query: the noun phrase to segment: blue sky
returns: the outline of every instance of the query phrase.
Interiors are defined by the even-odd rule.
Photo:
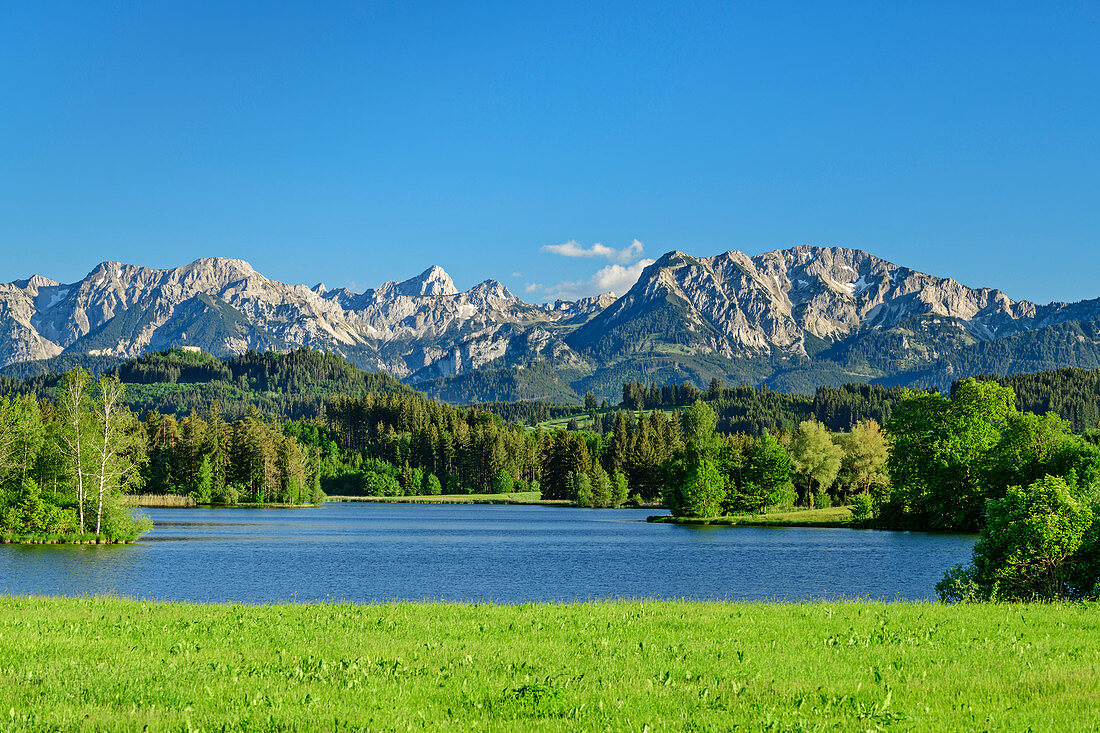
[[[1047,3],[677,3],[65,2],[4,0],[0,10],[0,282],[39,272],[71,282],[106,258],[165,268],[210,255],[241,257],[277,280],[366,288],[440,263],[463,289],[492,276],[531,301],[586,293],[610,282],[626,282],[642,260],[675,248],[702,256],[735,248],[753,254],[803,243],[858,247],[907,266],[1038,301],[1100,297],[1100,4],[1094,1]]]

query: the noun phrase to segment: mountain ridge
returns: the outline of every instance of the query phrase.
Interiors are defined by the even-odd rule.
[[[434,265],[404,281],[389,281],[363,292],[284,283],[265,277],[244,260],[214,257],[163,270],[105,260],[77,283],[64,284],[40,274],[0,285],[0,366],[76,353],[128,358],[174,346],[189,346],[221,356],[302,346],[340,353],[358,366],[416,383],[451,379],[479,370],[516,370],[538,360],[546,363],[577,393],[624,378],[706,381],[710,378],[806,386],[857,377],[898,381],[922,371],[924,381],[958,377],[943,365],[955,354],[1054,326],[1100,318],[1100,299],[1041,305],[1011,298],[996,288],[974,288],[898,265],[858,249],[801,245],[752,256],[734,250],[703,258],[672,250],[647,267],[628,292],[539,305],[527,303],[492,278],[460,292],[442,266]],[[1072,332],[1085,345],[1075,349],[1059,346],[1049,366],[1076,366],[1093,360],[1093,328]],[[987,365],[998,349],[967,358]],[[1032,353],[1044,354],[1045,343],[1026,343]],[[1069,339],[1064,329],[1038,338]]]

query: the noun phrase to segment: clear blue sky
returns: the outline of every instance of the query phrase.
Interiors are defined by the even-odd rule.
[[[573,241],[624,250],[637,238],[650,258],[673,248],[704,256],[735,248],[752,254],[802,243],[858,247],[905,265],[1038,301],[1100,297],[1100,11],[1097,1],[962,3],[662,3],[142,2],[0,1],[0,282],[39,272],[70,282],[106,258],[165,268],[214,254],[248,259],[264,274],[282,280],[364,288],[441,263],[463,288],[492,276],[531,300],[591,287],[597,269],[635,264],[638,248],[606,257],[566,257],[541,248]]]

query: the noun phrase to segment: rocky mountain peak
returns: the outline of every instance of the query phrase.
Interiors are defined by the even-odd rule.
[[[616,294],[609,292],[593,296],[583,298],[575,302],[574,309],[584,311],[590,311],[601,310],[611,305],[616,299]]]
[[[712,257],[695,257],[673,250],[645,269],[634,287],[571,337],[570,344],[579,347],[606,340],[608,332],[630,321],[651,323],[653,313],[659,311],[667,332],[661,336],[678,345],[687,339],[694,349],[736,359],[747,354],[793,354],[803,356],[807,338],[833,343],[868,330],[888,329],[917,316],[953,318],[975,338],[986,340],[1033,328],[1037,323],[1069,317],[1067,308],[1055,306],[1038,307],[1026,302],[1014,302],[998,290],[969,288],[951,279],[931,276],[898,266],[860,250],[838,247],[799,246],[752,256],[734,250]],[[622,326],[624,333],[642,326]]]
[[[443,268],[437,265],[433,265],[417,276],[396,284],[393,291],[397,294],[411,296],[448,296],[457,295],[458,291],[450,277]]]
[[[209,257],[207,258],[200,258],[179,269],[183,273],[193,274],[201,276],[207,276],[217,279],[244,279],[259,275],[249,262],[241,259],[218,257]]]
[[[516,300],[515,296],[501,283],[494,279],[487,279],[470,289],[468,293],[471,297],[484,299],[503,300]]]
[[[16,287],[27,291],[34,296],[40,288],[55,287],[61,285],[58,281],[36,274],[27,279],[14,281],[12,284]]]
[[[695,262],[697,259],[678,250],[674,250],[666,253],[656,260],[650,267],[658,269],[668,267],[672,267]]]

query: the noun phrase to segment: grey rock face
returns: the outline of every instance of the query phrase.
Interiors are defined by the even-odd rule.
[[[605,331],[646,313],[660,302],[678,302],[684,330],[698,334],[696,348],[730,357],[753,353],[805,353],[807,336],[830,341],[843,339],[862,329],[885,329],[913,315],[934,315],[959,319],[974,336],[985,341],[1064,320],[1077,320],[1100,315],[1100,301],[1039,306],[1026,301],[1013,301],[997,289],[971,289],[951,279],[939,278],[904,268],[855,249],[800,246],[751,257],[739,252],[728,252],[712,257],[697,258],[671,251],[645,270],[635,286],[588,325],[589,332]]]
[[[275,282],[256,272],[246,261],[209,257],[175,269],[159,270],[110,262],[102,263],[78,283],[66,285],[38,276],[0,286],[0,364],[52,357],[69,349],[127,357],[172,345],[196,345],[219,356],[278,344],[307,346],[339,352],[365,366],[404,376],[440,361],[440,371],[474,369],[508,352],[512,337],[498,334],[504,326],[513,324],[553,326],[566,316],[524,303],[496,281],[488,280],[461,294],[443,268],[435,266],[404,282],[390,282],[363,294]],[[189,335],[180,323],[185,313],[194,320],[194,310],[181,307],[199,295],[214,297],[230,307],[211,310],[210,317],[234,322],[202,331],[215,334],[213,342],[195,343],[195,327]]]
[[[520,365],[535,357],[566,367],[593,370],[608,365],[593,362],[628,348],[658,349],[668,343],[676,349],[735,358],[764,355],[807,356],[807,343],[831,342],[892,327],[915,315],[957,319],[969,339],[990,340],[1065,321],[1100,317],[1100,301],[1043,305],[1012,300],[998,290],[968,288],[953,280],[920,273],[854,249],[801,246],[751,257],[737,251],[699,258],[670,251],[643,272],[637,283],[620,299],[609,294],[539,306],[525,303],[499,282],[489,279],[462,293],[443,269],[435,265],[418,276],[361,293],[282,283],[262,276],[243,260],[208,258],[166,271],[105,261],[78,283],[64,284],[39,276],[0,285],[0,365],[55,356],[67,350],[129,357],[171,345],[192,345],[220,355],[300,345],[339,352],[361,366],[415,380],[459,374],[489,365]]]

